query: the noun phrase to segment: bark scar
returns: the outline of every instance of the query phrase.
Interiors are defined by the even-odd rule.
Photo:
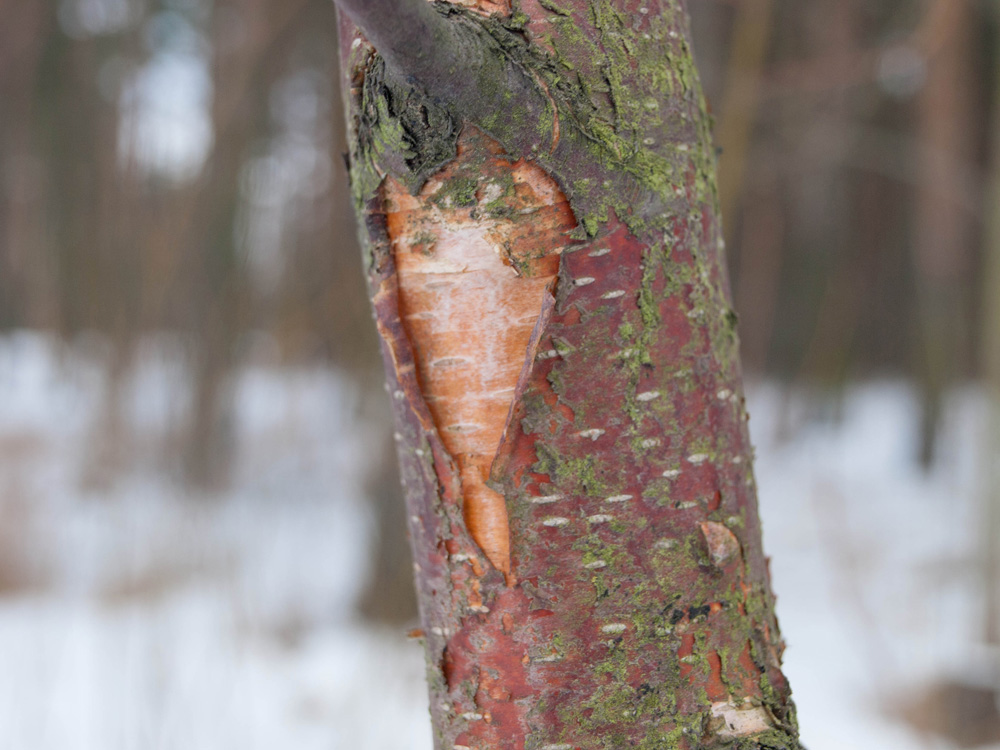
[[[511,570],[509,528],[505,498],[487,483],[515,408],[528,381],[540,337],[551,314],[561,251],[570,241],[565,235],[577,225],[565,196],[549,175],[535,163],[509,160],[496,143],[470,127],[460,138],[458,158],[429,180],[415,197],[390,177],[383,186],[388,234],[395,258],[400,319],[413,350],[419,389],[441,441],[457,465],[462,488],[464,523],[470,535],[493,566],[513,585],[516,580]]]

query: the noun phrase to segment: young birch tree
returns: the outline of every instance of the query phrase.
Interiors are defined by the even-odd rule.
[[[799,748],[794,709],[779,663],[782,650],[761,542],[735,332],[723,261],[710,122],[692,58],[684,0],[475,0],[431,4],[421,0],[338,0],[342,13],[342,62],[347,80],[352,185],[364,236],[370,285],[395,409],[427,659],[436,747],[440,750]]]

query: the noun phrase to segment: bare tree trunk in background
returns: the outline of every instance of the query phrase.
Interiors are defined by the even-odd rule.
[[[722,115],[714,138],[722,151],[719,168],[724,171],[726,178],[720,181],[720,207],[724,216],[734,216],[738,202],[744,190],[745,175],[759,103],[759,89],[772,33],[775,25],[772,19],[774,0],[745,0],[737,6],[724,92],[720,103]]]
[[[370,556],[372,567],[358,602],[358,608],[361,615],[375,622],[398,625],[412,622],[418,612],[413,582],[412,556],[405,535],[407,522],[406,511],[400,491],[400,478],[390,431],[371,467],[365,486],[366,499],[375,517],[375,531],[374,548]]]
[[[804,209],[797,227],[812,258],[824,271],[810,279],[816,286],[804,285],[799,294],[802,314],[811,324],[796,376],[799,381],[819,381],[837,401],[841,402],[855,329],[852,321],[857,320],[862,296],[864,264],[857,262],[858,243],[850,241],[855,228],[841,217],[851,216],[852,177],[837,170],[820,170],[807,178],[808,186],[800,185],[806,195],[801,199]],[[852,1],[830,0],[814,5],[813,45],[819,58],[849,59],[858,53],[860,5]],[[845,87],[832,87],[807,127],[816,139],[822,139],[826,157],[834,161],[845,160],[855,144],[841,133],[848,132],[852,114],[851,92]]]
[[[920,452],[921,463],[926,467],[933,463],[934,445],[941,417],[943,394],[954,377],[968,336],[962,302],[965,297],[964,281],[968,260],[966,253],[971,220],[961,207],[960,197],[947,191],[957,180],[947,178],[971,159],[973,125],[974,77],[971,54],[974,11],[968,0],[935,0],[923,25],[928,62],[928,77],[918,102],[918,124],[920,185],[915,202],[914,244],[920,340],[917,347],[923,407]]]
[[[227,0],[213,4],[213,81],[212,120],[215,130],[214,146],[196,188],[187,239],[190,245],[186,277],[196,281],[190,304],[195,342],[191,367],[191,405],[186,432],[183,460],[186,479],[196,485],[215,490],[228,482],[235,451],[233,400],[233,376],[238,363],[237,344],[247,325],[247,272],[238,235],[243,228],[238,221],[240,203],[239,180],[255,138],[261,138],[268,104],[267,93],[280,71],[264,67],[265,73],[253,75],[264,59],[280,49],[289,20],[302,5],[302,0],[280,6],[252,0]]]
[[[989,411],[987,435],[984,446],[982,481],[983,501],[983,569],[985,618],[983,635],[985,643],[994,649],[994,673],[995,687],[1000,690],[1000,661],[997,650],[1000,646],[1000,209],[1000,129],[1000,58],[997,59],[992,106],[991,158],[984,207],[986,222],[983,281],[982,365]],[[1000,14],[994,13],[993,21],[1000,26]]]
[[[799,748],[793,707],[780,666],[781,646],[761,543],[735,336],[722,255],[709,120],[691,57],[686,11],[676,1],[526,0],[513,12],[504,1],[431,6],[420,0],[341,0],[341,9],[363,26],[376,51],[344,19],[341,50],[348,83],[353,191],[365,231],[367,268],[397,421],[397,438],[414,551],[437,748],[457,748]]]
[[[42,4],[0,2],[6,22],[0,31],[0,101],[4,102],[4,115],[0,120],[0,147],[0,169],[4,177],[0,189],[0,246],[7,252],[0,252],[0,324],[7,325],[21,312],[30,325],[41,326],[54,324],[54,295],[49,270],[42,254],[30,250],[41,245],[40,235],[46,223],[39,218],[42,213],[43,162],[33,143],[33,114],[39,103],[33,95],[40,73],[40,62],[45,50],[46,34],[50,21],[49,12]]]

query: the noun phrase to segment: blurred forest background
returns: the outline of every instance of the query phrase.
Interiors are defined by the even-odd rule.
[[[150,339],[171,341],[170,356],[189,396],[155,447],[156,469],[200,498],[226,491],[241,446],[235,429],[234,381],[250,366],[331,368],[356,385],[355,419],[377,426],[378,459],[367,470],[366,501],[382,521],[370,581],[357,600],[365,617],[402,624],[414,617],[401,502],[381,373],[348,198],[333,4],[326,0],[0,0],[0,314],[0,337],[37,331],[70,352],[95,352],[100,365],[101,415],[88,434],[81,482],[98,495],[142,457],[122,394]],[[687,0],[694,20],[695,50],[716,125],[728,253],[746,371],[752,379],[812,389],[817,410],[836,413],[849,383],[876,377],[905,379],[918,395],[912,458],[930,471],[938,457],[945,398],[952,387],[974,380],[1000,387],[1000,4],[988,0]],[[775,430],[790,434],[802,412],[780,408]]]
[[[229,380],[249,356],[328,362],[375,391],[381,378],[347,193],[334,14],[330,0],[57,0],[1,0],[0,51],[0,330],[41,329],[73,344],[97,336],[113,352],[107,359],[107,422],[95,445],[95,476],[114,472],[129,456],[116,396],[144,334],[168,332],[179,335],[192,395],[189,412],[174,444],[174,469],[196,485],[224,484],[234,449]],[[849,379],[893,372],[913,380],[922,394],[920,461],[932,463],[943,395],[950,384],[984,373],[984,288],[1000,289],[1000,279],[986,260],[1000,249],[989,227],[990,185],[1000,178],[1000,153],[991,148],[997,85],[997,4],[967,0],[701,0],[691,3],[696,50],[721,149],[721,194],[745,369],[751,375],[818,384],[834,394]],[[391,507],[397,506],[390,443],[372,492]],[[385,421],[376,393],[371,409]]]

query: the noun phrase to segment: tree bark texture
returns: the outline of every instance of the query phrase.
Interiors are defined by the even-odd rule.
[[[436,748],[443,750],[798,748],[794,709],[780,663],[782,648],[762,549],[732,309],[723,261],[710,122],[693,63],[686,10],[679,0],[532,0],[415,6],[410,2],[343,0],[342,43],[351,143],[352,187],[360,216],[369,278],[394,408],[427,657]],[[409,30],[419,30],[420,41],[399,49]]]

